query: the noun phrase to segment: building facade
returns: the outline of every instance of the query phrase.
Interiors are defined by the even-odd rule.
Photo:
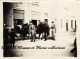
[[[55,18],[54,20],[53,16],[51,16],[49,15],[54,15],[52,14],[47,11],[49,9],[46,7],[42,7],[40,2],[3,2],[3,8],[4,12],[3,10],[4,15],[3,13],[4,18],[3,16],[4,22],[5,25],[6,23],[6,27],[9,28],[13,28],[17,25],[19,25],[23,23],[28,23],[28,25],[31,20],[36,26],[40,23],[38,22],[41,21],[47,20],[47,21],[49,25],[49,28],[51,26],[51,22],[54,21],[55,25],[56,32],[66,32],[70,31],[71,32],[76,31],[76,17],[72,16],[70,16],[63,18],[58,17],[60,18]],[[49,17],[50,17],[52,18],[50,19]],[[45,8],[47,9],[44,9]]]

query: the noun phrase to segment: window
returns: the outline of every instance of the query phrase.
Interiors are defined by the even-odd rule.
[[[24,19],[24,10],[19,10],[15,9],[13,10],[14,16],[13,18],[16,19]]]
[[[71,28],[73,28],[73,20],[71,20]]]
[[[66,31],[68,31],[68,19],[66,22]]]

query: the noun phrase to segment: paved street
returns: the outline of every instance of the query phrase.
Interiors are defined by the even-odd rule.
[[[55,40],[49,39],[46,40],[48,41],[44,41],[44,38],[43,40],[39,39],[35,39],[37,40],[34,42],[30,42],[30,39],[24,39],[18,40],[18,38],[15,44],[15,49],[10,49],[8,52],[7,50],[8,54],[7,56],[15,56],[16,57],[20,56],[24,57],[22,56],[27,57],[47,57],[45,56],[50,57],[57,57],[55,56],[59,57],[57,56],[63,57],[67,57],[72,56],[70,57],[74,56],[70,53],[70,51],[73,47],[73,43],[75,38],[75,33],[69,33],[71,32],[67,33],[56,33],[54,39],[55,37]],[[60,49],[57,49],[58,46]]]

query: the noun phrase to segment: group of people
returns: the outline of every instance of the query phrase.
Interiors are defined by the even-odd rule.
[[[9,30],[8,28],[4,28],[4,35],[3,36],[4,40],[3,41],[4,47],[8,46],[6,45],[10,43],[12,47],[13,46],[14,48],[15,41],[15,37],[17,37],[17,36],[14,31],[14,29]]]
[[[31,42],[35,42],[36,33],[37,34],[39,34],[39,39],[40,37],[40,35],[44,33],[44,35],[41,39],[44,37],[44,41],[48,40],[47,39],[48,34],[49,36],[49,26],[47,22],[40,22],[37,27],[31,22],[30,21],[29,28],[29,39],[31,36]]]
[[[45,38],[44,39],[45,42],[47,39],[48,34],[49,35],[50,28],[47,22],[40,22],[37,27],[36,27],[31,21],[29,25],[27,24],[22,25],[24,26],[17,26],[16,28],[18,32],[19,33],[20,33],[22,37],[25,37],[28,33],[28,38],[32,39],[31,40],[30,42],[35,42],[36,36],[36,34],[39,34],[39,39],[40,37],[40,35],[44,33],[44,34],[41,39]],[[8,44],[6,43],[11,43],[12,46],[14,46],[15,42],[15,37],[18,37],[16,34],[15,28],[10,30],[9,32],[9,28],[8,30],[4,25],[4,45]],[[53,37],[54,35],[53,36],[54,31],[54,24],[53,23],[55,22],[52,22],[51,29],[52,33],[51,31],[52,35]]]

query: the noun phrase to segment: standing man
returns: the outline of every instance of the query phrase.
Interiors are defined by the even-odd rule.
[[[35,36],[36,32],[35,25],[32,24],[32,22],[30,22],[29,31],[29,35],[31,35],[31,41],[29,42],[35,42]]]
[[[14,29],[11,29],[10,36],[10,42],[13,47],[14,47],[15,41],[15,35],[17,38],[17,36],[14,31]]]
[[[51,28],[51,32],[52,38],[54,36],[55,30],[55,25],[53,20],[52,22]]]
[[[44,20],[43,27],[44,36],[45,40],[44,41],[48,40],[47,39],[48,34],[49,36],[49,26],[47,22],[45,21]]]
[[[6,28],[6,25],[4,25],[3,32],[3,39],[4,37],[3,43],[5,48],[9,42],[9,31],[8,30],[10,29]]]

